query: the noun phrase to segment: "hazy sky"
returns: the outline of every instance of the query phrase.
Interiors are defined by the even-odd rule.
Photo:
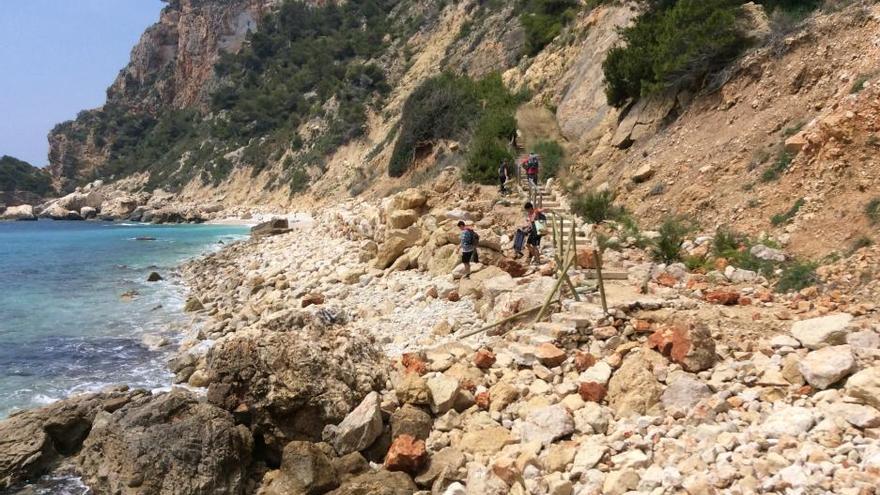
[[[38,166],[46,165],[48,151],[47,134],[54,124],[74,118],[78,111],[103,105],[107,88],[127,62],[132,48],[146,27],[157,21],[164,4],[159,0],[0,0],[0,153],[17,157]]]

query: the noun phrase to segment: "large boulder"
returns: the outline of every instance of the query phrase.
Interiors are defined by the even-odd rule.
[[[827,347],[809,353],[800,362],[799,369],[807,383],[817,389],[825,389],[838,382],[856,370],[856,362],[851,348],[848,344],[839,346]]]
[[[6,208],[0,215],[0,220],[14,220],[18,221],[25,220],[36,220],[36,216],[34,214],[33,206],[29,205],[21,205]]]
[[[261,223],[255,226],[250,229],[251,236],[256,238],[277,235],[287,233],[291,231],[287,218],[276,218]]]
[[[179,494],[244,493],[247,485],[247,473],[253,447],[253,439],[246,427],[235,424],[231,414],[199,399],[190,392],[176,389],[171,392],[155,396],[145,396],[134,400],[114,413],[102,412],[97,415],[77,461],[83,480],[97,493]]]
[[[77,396],[57,402],[44,408],[14,414],[0,423],[0,491],[20,482],[40,476],[65,457],[77,453],[92,427],[95,416],[102,410],[114,410],[128,402],[131,397],[145,392],[89,394]]]
[[[53,203],[41,211],[39,216],[45,218],[49,218],[55,220],[66,220],[70,214],[71,211],[56,203]]]
[[[874,407],[880,410],[880,365],[865,369],[855,374],[848,379],[845,387],[846,393],[850,396],[857,398]]]
[[[320,441],[325,425],[339,423],[365,396],[385,382],[385,369],[378,351],[366,337],[343,332],[337,327],[319,329],[316,325],[282,332],[251,332],[218,341],[207,355],[207,369],[209,376],[208,399],[211,403],[246,416],[255,432],[261,436],[270,457],[280,462],[281,447],[291,440]]]
[[[336,451],[340,456],[366,449],[377,439],[382,432],[383,425],[380,407],[380,398],[377,392],[370,392],[354,410],[350,412],[338,426],[327,426],[325,435],[329,436]]]
[[[648,343],[673,361],[681,365],[687,372],[698,372],[712,367],[716,361],[715,344],[711,334],[707,327],[700,322],[684,320],[660,326],[649,338]]]
[[[394,472],[383,470],[367,472],[356,476],[346,481],[338,488],[328,493],[327,495],[411,495],[416,492],[418,488],[410,477],[410,476],[403,472]]]
[[[638,353],[632,353],[625,358],[621,366],[609,381],[607,400],[609,405],[618,417],[624,417],[632,415],[649,415],[659,413],[659,403],[662,391],[661,386],[652,372],[653,366],[652,361],[644,356],[650,351],[645,350]]]
[[[829,346],[843,344],[846,339],[846,329],[852,320],[852,315],[845,313],[836,314],[804,320],[796,322],[792,325],[791,334],[794,338],[801,342],[803,346],[809,349],[816,349]]]
[[[308,442],[292,441],[285,446],[280,470],[265,479],[260,491],[260,495],[315,494],[321,494],[338,487],[339,483],[337,472],[330,458],[316,445]]]

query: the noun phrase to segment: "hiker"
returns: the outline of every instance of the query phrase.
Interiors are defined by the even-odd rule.
[[[507,160],[502,159],[498,171],[499,180],[500,184],[500,192],[502,195],[507,193],[506,184],[509,178],[508,173],[508,167]]]
[[[479,257],[476,248],[479,241],[479,235],[470,227],[466,226],[465,221],[459,221],[457,224],[460,230],[460,242],[457,251],[461,251],[461,262],[463,263],[465,270],[463,278],[469,278],[471,271],[470,266],[471,262],[478,263]]]
[[[526,212],[529,225],[528,230],[528,236],[526,240],[526,246],[529,252],[528,261],[531,263],[540,264],[540,245],[541,239],[546,230],[546,217],[542,210],[535,208],[531,202],[526,202],[523,208]]]
[[[537,154],[531,151],[525,164],[526,173],[528,181],[533,189],[537,189],[538,185],[539,162],[539,158]]]

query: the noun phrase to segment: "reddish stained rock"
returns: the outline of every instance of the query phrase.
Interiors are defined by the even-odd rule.
[[[426,296],[430,298],[437,299],[439,296],[437,288],[432,286],[427,290],[426,295]]]
[[[475,403],[479,408],[484,410],[488,410],[490,405],[490,395],[488,391],[485,391],[480,393],[475,396]]]
[[[635,331],[642,333],[647,333],[651,331],[652,325],[650,321],[640,319],[636,319],[633,324]]]
[[[594,250],[590,249],[578,249],[577,254],[576,262],[578,267],[584,269],[595,269],[597,266],[596,255]]]
[[[738,304],[740,297],[739,293],[733,291],[721,290],[717,290],[706,293],[705,300],[710,303],[730,306]]]
[[[385,469],[392,471],[402,471],[411,474],[418,472],[425,464],[428,458],[425,443],[424,441],[416,439],[410,435],[406,434],[402,434],[394,440],[386,456],[384,464]]]
[[[478,350],[475,354],[473,361],[476,367],[482,369],[487,369],[491,367],[496,361],[496,356],[491,350],[483,348]]]
[[[585,382],[580,384],[578,391],[583,400],[589,402],[595,402],[599,403],[603,401],[607,393],[606,387],[599,383],[595,382]]]
[[[675,286],[678,281],[674,276],[666,272],[664,272],[657,277],[656,282],[660,285],[667,287],[671,287]]]
[[[450,291],[447,297],[447,299],[451,302],[457,302],[460,300],[460,296],[458,292],[454,290]]]
[[[738,301],[740,306],[748,306],[752,304],[752,300],[750,298],[746,297],[740,297],[739,301]]]
[[[527,271],[527,267],[520,263],[516,261],[507,258],[503,258],[497,262],[497,266],[501,269],[507,273],[512,277],[517,278],[521,277],[525,275]]]
[[[596,338],[603,339],[608,339],[617,335],[618,331],[616,327],[610,325],[606,326],[598,327],[593,330],[593,334]]]
[[[555,367],[560,365],[565,361],[566,357],[565,352],[554,345],[550,343],[544,343],[535,348],[535,354],[542,365],[549,367]]]
[[[427,371],[427,366],[423,359],[417,353],[404,353],[401,359],[401,363],[405,370],[405,373],[415,373],[419,375],[424,375]]]
[[[575,355],[574,362],[575,367],[578,372],[583,372],[591,367],[596,364],[597,360],[592,354],[579,351],[577,351]]]
[[[695,372],[704,370],[713,366],[716,358],[714,341],[707,327],[701,323],[684,320],[664,325],[657,329],[648,339],[648,345],[665,355],[675,362],[681,364],[686,371]]]
[[[301,306],[304,308],[313,305],[320,305],[324,303],[325,299],[323,295],[319,293],[310,293],[302,298],[301,302]]]
[[[729,265],[729,261],[724,258],[717,258],[715,261],[714,266],[715,270],[722,272],[726,269],[725,268]]]

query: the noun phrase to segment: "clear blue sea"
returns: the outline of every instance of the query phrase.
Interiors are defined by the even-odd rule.
[[[0,419],[15,410],[43,405],[73,393],[97,390],[114,383],[154,389],[169,386],[171,377],[165,365],[169,353],[191,319],[182,311],[186,289],[173,275],[173,268],[188,259],[246,236],[246,227],[206,225],[152,225],[125,223],[60,222],[43,220],[36,222],[0,222]],[[164,335],[172,344],[162,349],[151,351],[141,342],[144,334]],[[145,282],[151,271],[159,272],[166,280],[154,283]],[[127,302],[120,296],[131,289],[139,294]],[[149,242],[137,237],[154,237]]]

